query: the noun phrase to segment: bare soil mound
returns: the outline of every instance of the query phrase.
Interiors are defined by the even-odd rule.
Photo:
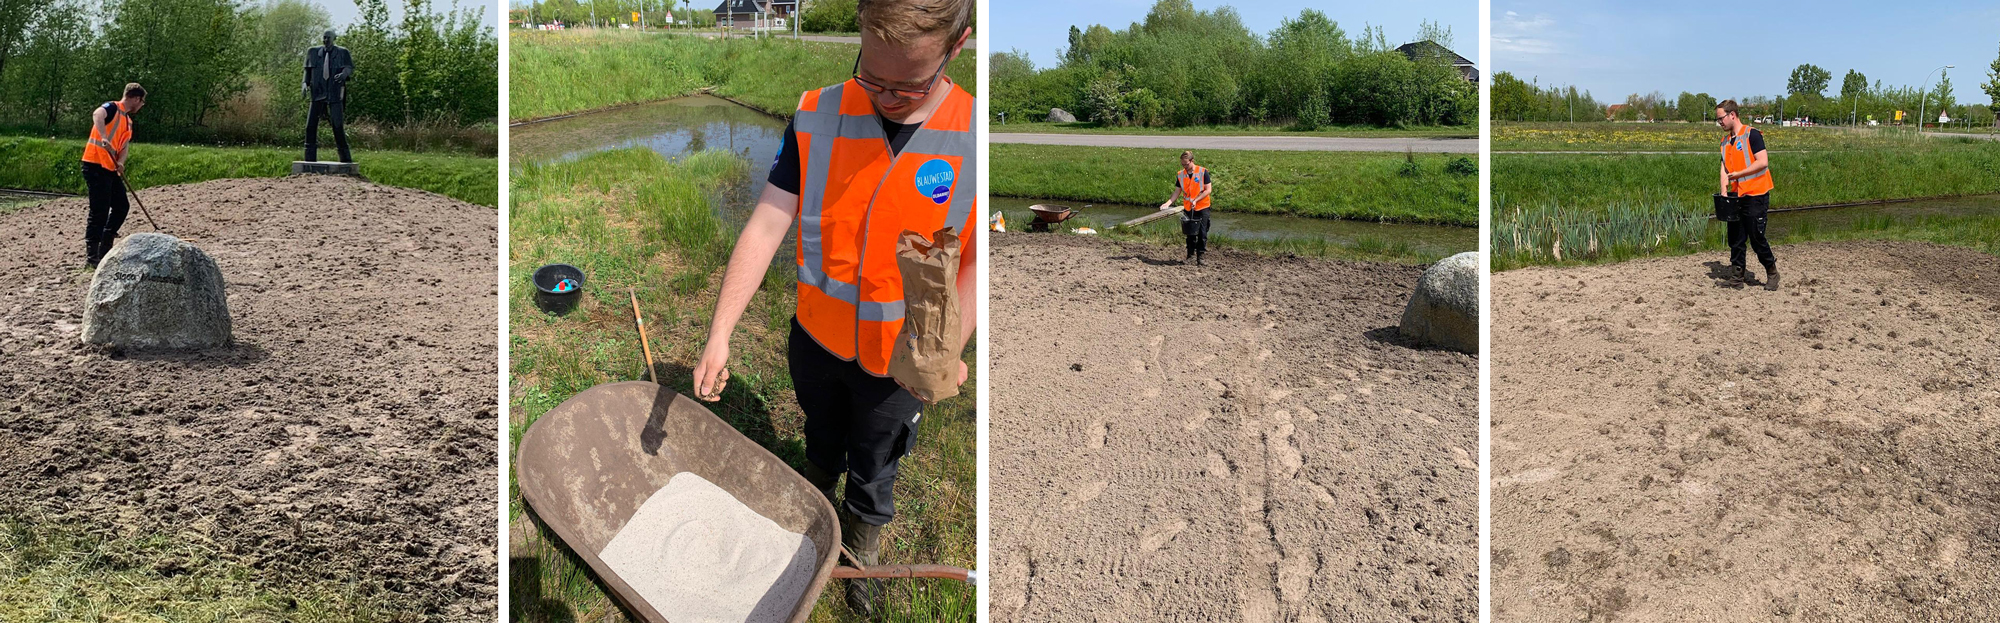
[[[0,511],[34,521],[78,522],[107,530],[193,533],[263,572],[260,582],[338,582],[423,619],[490,621],[496,616],[496,211],[439,196],[332,176],[222,181],[143,190],[142,199],[166,232],[194,242],[214,258],[225,278],[236,343],[228,349],[201,353],[128,355],[84,346],[79,339],[81,309],[90,274],[81,270],[85,201],[53,200],[0,218],[0,273],[10,277],[0,296],[0,487]],[[136,204],[123,232],[151,231]]]
[[[1396,326],[1422,268],[1213,252],[1207,268],[1179,264],[1180,250],[1053,234],[998,234],[993,237],[991,289],[990,511],[995,621],[1473,621],[1477,619],[1477,358],[1460,353],[1414,348],[1396,337]]]
[[[1914,243],[1850,242],[1788,246],[1777,250],[1784,276],[1782,291],[1727,286],[1716,254],[1577,268],[1515,270],[1493,277],[1492,454],[1493,603],[1496,621],[1989,621],[2000,616],[2000,259],[1964,249]]]

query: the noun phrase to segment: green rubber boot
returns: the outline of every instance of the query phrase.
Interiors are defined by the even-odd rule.
[[[863,565],[875,565],[879,563],[881,527],[864,523],[843,509],[839,514],[842,528],[842,545]],[[845,588],[845,600],[850,610],[864,618],[873,618],[875,611],[875,600],[881,592],[881,581],[874,579],[848,579]]]

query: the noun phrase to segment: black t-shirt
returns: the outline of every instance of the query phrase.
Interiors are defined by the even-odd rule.
[[[788,124],[784,133],[783,145],[768,176],[768,182],[780,189],[796,195],[801,194],[800,159],[797,136],[793,122]],[[889,142],[892,156],[900,152],[917,130],[921,128],[922,123],[901,124],[877,115]]]
[[[1747,133],[1747,142],[1749,146],[1749,152],[1751,156],[1758,152],[1765,151],[1766,147],[1764,141],[1761,131],[1755,128],[1751,128]],[[1724,139],[1723,144],[1728,145],[1734,137]]]

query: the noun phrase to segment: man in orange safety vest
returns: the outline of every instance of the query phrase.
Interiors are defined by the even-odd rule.
[[[132,130],[131,116],[145,105],[146,92],[137,82],[125,85],[121,100],[105,102],[92,112],[92,127],[81,158],[82,175],[88,191],[88,209],[85,234],[87,267],[94,268],[110,250],[130,209],[123,178]]]
[[[838,501],[843,545],[866,565],[877,562],[881,527],[895,516],[892,495],[899,461],[914,445],[924,404],[888,375],[888,363],[904,314],[903,288],[896,257],[897,238],[905,229],[929,235],[952,226],[963,241],[957,282],[963,345],[976,325],[976,163],[979,152],[974,133],[974,99],[943,73],[970,37],[974,0],[859,0],[861,43],[852,79],[803,94],[761,198],[740,235],[728,265],[708,337],[693,378],[697,399],[718,400],[726,383],[730,336],[780,245],[796,227],[797,306],[790,331],[788,363],[797,399],[805,415],[806,477],[832,502],[840,476],[847,476],[843,499]],[[873,610],[876,582],[850,579],[845,590],[849,607],[865,615]],[[963,384],[968,372],[961,361],[956,379]]]

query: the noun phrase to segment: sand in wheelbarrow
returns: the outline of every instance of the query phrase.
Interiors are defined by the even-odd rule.
[[[497,616],[496,496],[497,212],[430,193],[329,176],[222,180],[141,190],[144,202],[165,232],[198,242],[224,275],[233,336],[230,346],[191,353],[118,352],[84,344],[79,338],[91,273],[82,270],[85,199],[56,199],[0,216],[0,345],[0,515],[29,523],[71,522],[104,534],[165,533],[212,546],[217,555],[256,571],[245,581],[275,592],[332,584],[382,608],[379,619],[492,622]],[[151,230],[136,212],[124,225],[126,236]],[[135,560],[169,569],[185,562]]]
[[[680,472],[647,500],[598,555],[615,574],[636,590],[656,610],[676,623],[761,623],[786,621],[813,581],[818,558],[815,545],[802,534],[789,531],[749,508],[723,489],[690,472]]]

